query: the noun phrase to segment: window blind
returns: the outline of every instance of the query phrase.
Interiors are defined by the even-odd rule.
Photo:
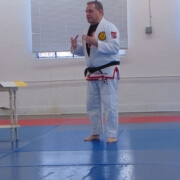
[[[34,53],[41,52],[57,52],[70,50],[70,45],[71,47],[70,41],[71,37],[75,37],[78,33],[80,37],[85,29],[89,26],[86,20],[86,15],[85,11],[88,0],[31,0],[31,11],[32,33],[32,49]],[[103,3],[104,11],[104,18],[115,24],[118,28],[120,32],[120,39],[121,49],[126,49],[128,46],[127,21],[127,0],[99,0]]]

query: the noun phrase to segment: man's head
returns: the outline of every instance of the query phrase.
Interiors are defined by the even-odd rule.
[[[91,1],[87,3],[86,11],[86,15],[87,21],[91,24],[95,24],[99,23],[103,16],[103,6],[101,2],[97,1]]]

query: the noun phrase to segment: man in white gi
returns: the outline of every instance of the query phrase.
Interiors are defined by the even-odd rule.
[[[71,38],[71,50],[73,54],[85,56],[86,62],[87,67],[85,71],[85,75],[87,80],[87,112],[90,119],[91,125],[91,135],[84,139],[86,141],[99,140],[100,136],[103,132],[103,111],[105,114],[106,134],[108,143],[112,143],[117,141],[118,129],[118,90],[119,68],[120,61],[119,50],[119,32],[115,25],[109,22],[104,18],[103,14],[103,6],[101,2],[95,1],[91,1],[87,3],[86,12],[86,16],[87,20],[90,24],[90,27],[86,31],[82,37],[82,43],[77,43],[78,34],[75,38]]]

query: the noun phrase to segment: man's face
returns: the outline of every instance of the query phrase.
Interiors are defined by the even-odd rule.
[[[87,4],[86,12],[86,16],[88,23],[92,24],[96,24],[99,23],[102,17],[102,11],[100,10],[95,9],[95,5],[93,4],[89,4],[88,6]]]

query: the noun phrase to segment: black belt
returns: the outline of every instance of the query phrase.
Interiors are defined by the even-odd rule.
[[[120,64],[120,61],[113,61],[109,63],[101,66],[95,67],[87,67],[84,72],[85,77],[89,71],[89,73],[95,73],[93,72],[100,71],[102,74],[101,69],[103,69],[109,67],[109,66],[118,65]]]

